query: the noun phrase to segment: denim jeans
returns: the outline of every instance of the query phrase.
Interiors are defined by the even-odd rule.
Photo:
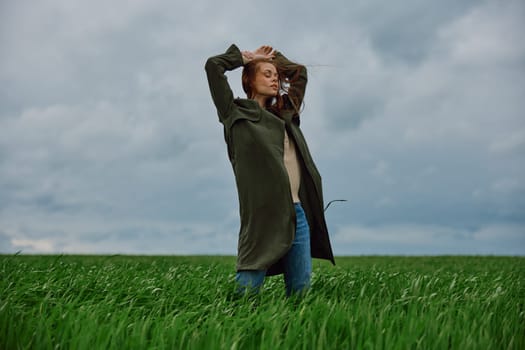
[[[296,214],[296,229],[295,236],[290,249],[283,258],[284,266],[284,278],[286,289],[286,295],[298,294],[306,292],[310,285],[312,266],[312,262],[310,248],[310,237],[309,228],[305,213],[300,203],[294,203]],[[236,276],[236,280],[238,284],[238,290],[242,295],[247,292],[258,293],[264,281],[266,270],[242,270],[237,272]]]

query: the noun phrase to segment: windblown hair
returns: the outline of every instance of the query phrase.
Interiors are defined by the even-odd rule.
[[[298,115],[302,109],[300,104],[301,98],[298,91],[295,91],[293,83],[298,80],[302,65],[297,65],[290,70],[290,65],[288,65],[286,72],[283,66],[281,66],[277,60],[265,59],[255,59],[245,64],[242,73],[242,87],[248,98],[253,98],[255,92],[253,89],[253,85],[259,65],[264,62],[271,63],[276,67],[278,74],[278,81],[279,91],[276,97],[272,99],[268,99],[265,107],[276,115],[280,116],[284,110],[293,110]]]

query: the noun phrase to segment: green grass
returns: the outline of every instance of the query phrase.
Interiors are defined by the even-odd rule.
[[[311,291],[301,300],[285,298],[282,276],[268,278],[260,295],[255,298],[232,300],[235,258],[230,257],[44,256],[5,256],[0,256],[0,349],[279,349],[525,349],[525,258],[513,257],[358,257],[338,258],[336,268],[315,260]]]

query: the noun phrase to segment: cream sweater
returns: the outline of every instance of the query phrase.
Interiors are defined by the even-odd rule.
[[[285,129],[284,142],[284,163],[289,177],[290,187],[292,198],[294,203],[300,202],[299,195],[299,191],[301,175],[300,170],[299,162],[297,158],[296,150],[294,142],[289,138],[288,134]]]

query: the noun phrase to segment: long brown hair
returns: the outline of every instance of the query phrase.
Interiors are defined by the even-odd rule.
[[[278,74],[278,81],[279,91],[276,97],[268,99],[265,107],[280,117],[283,111],[292,109],[296,114],[300,114],[301,106],[299,102],[302,96],[298,96],[298,91],[294,91],[293,83],[298,79],[302,66],[298,65],[290,71],[290,67],[285,71],[284,67],[280,65],[278,61],[264,58],[259,58],[251,61],[244,65],[242,73],[242,87],[248,98],[252,98],[254,96],[253,85],[259,65],[262,62],[270,63],[276,67]],[[283,97],[285,93],[291,103],[287,103]]]

